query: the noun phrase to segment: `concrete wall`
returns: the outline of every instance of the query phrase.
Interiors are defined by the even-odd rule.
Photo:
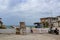
[[[0,33],[11,33],[15,34],[16,33],[16,29],[0,29]]]
[[[44,33],[42,34],[47,33],[48,33],[49,28],[33,28],[33,33]],[[59,30],[59,35],[60,33],[60,28],[58,28]],[[54,27],[53,29],[55,29]]]
[[[16,29],[0,29],[0,33],[7,34],[5,33],[12,34],[16,34]],[[29,34],[30,32],[30,28],[27,27],[26,29],[26,33]]]
[[[48,29],[50,28],[33,28],[33,33],[48,33]]]
[[[31,30],[28,26],[26,29],[26,33],[28,34],[31,33]]]
[[[49,28],[32,28],[34,34],[35,33],[48,33]],[[16,33],[16,29],[0,29],[0,33],[4,33],[15,34]],[[26,32],[28,35],[31,31],[30,28],[26,28]],[[60,28],[58,28],[59,30],[59,34],[60,32]]]

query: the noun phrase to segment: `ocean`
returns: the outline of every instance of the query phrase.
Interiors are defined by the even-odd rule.
[[[10,28],[8,29],[12,28],[11,25],[6,25],[6,28]],[[31,28],[35,26],[30,25],[26,25],[26,27],[30,27]],[[13,26],[16,27],[20,27],[17,25]]]

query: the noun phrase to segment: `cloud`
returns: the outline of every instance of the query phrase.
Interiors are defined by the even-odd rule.
[[[25,11],[26,11],[30,10],[28,11],[32,10],[33,11],[38,10],[42,11],[47,10],[53,10],[57,8],[58,7],[59,7],[59,5],[60,3],[56,2],[56,0],[47,1],[49,0],[45,1],[47,0],[39,0],[41,1],[37,0],[30,0],[25,3],[19,4],[15,6],[14,10],[18,10],[22,11],[20,10]],[[56,6],[56,5],[57,5],[57,6]]]
[[[33,24],[33,22],[37,22],[40,21],[40,19],[41,17],[48,17],[48,16],[51,16],[51,13],[53,13],[53,16],[57,16],[57,15],[60,15],[60,0],[0,0],[0,13],[1,14],[0,17],[4,18],[4,20],[6,19],[12,19],[12,16],[14,19],[17,19],[18,18],[18,20],[16,20],[13,22],[15,24],[14,22],[16,21],[16,24],[17,24],[17,21],[19,21],[20,20],[20,21],[22,20],[28,23],[27,24],[29,23],[29,24]],[[12,22],[10,22],[10,24],[12,24]],[[6,24],[9,23],[8,22]],[[4,22],[6,22],[4,21]],[[16,17],[16,18],[15,18]],[[21,19],[21,20],[20,19]],[[31,19],[31,20],[30,19]],[[7,20],[6,20],[7,21]]]
[[[27,12],[28,14],[28,12],[32,13],[41,12],[45,12],[50,11],[48,12],[53,11],[54,11],[54,12],[58,10],[59,12],[60,8],[59,10],[60,6],[59,4],[60,4],[59,0],[4,0],[6,1],[2,0],[0,2],[1,2],[0,7],[1,5],[0,9],[1,9],[8,12],[19,12],[17,11],[23,12]],[[12,7],[13,5],[13,9]],[[10,8],[10,9],[9,10],[9,8]],[[6,11],[6,9],[7,9],[7,10]]]
[[[0,0],[0,11],[2,11],[6,10],[8,6],[9,0]]]

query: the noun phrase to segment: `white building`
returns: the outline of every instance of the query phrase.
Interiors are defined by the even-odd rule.
[[[46,26],[46,22],[48,22],[49,26],[50,26],[54,25],[52,26],[55,27],[60,27],[60,16],[56,16],[58,17],[50,17],[42,18],[40,19],[42,23],[44,22]],[[51,24],[52,24],[52,25],[51,25]]]

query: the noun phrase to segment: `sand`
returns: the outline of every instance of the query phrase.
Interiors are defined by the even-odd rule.
[[[30,34],[24,35],[20,35],[8,34],[0,34],[0,40],[60,40],[60,35],[56,35],[48,34]]]

